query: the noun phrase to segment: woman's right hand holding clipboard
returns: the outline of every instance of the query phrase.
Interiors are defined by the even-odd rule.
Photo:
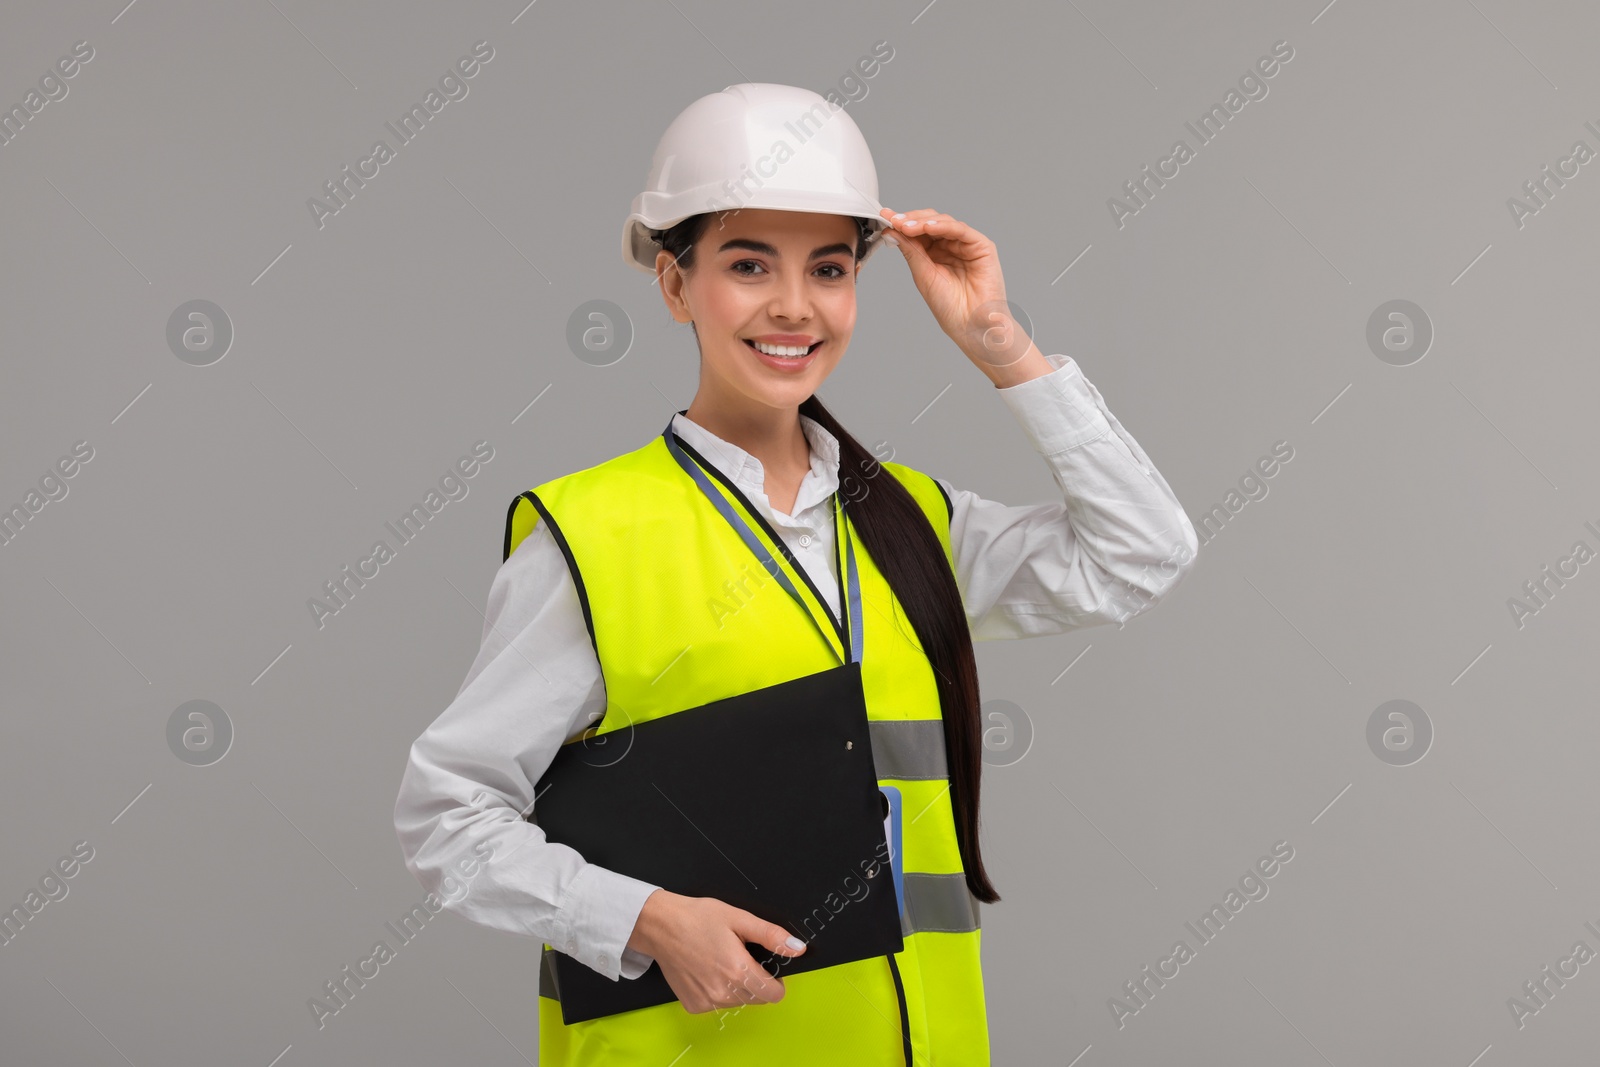
[[[759,944],[784,957],[799,956],[806,946],[783,927],[712,897],[691,897],[658,888],[645,900],[627,947],[653,957],[685,1010],[692,1014],[755,1003],[777,1003],[786,995],[783,981],[768,974],[745,946],[747,942]]]

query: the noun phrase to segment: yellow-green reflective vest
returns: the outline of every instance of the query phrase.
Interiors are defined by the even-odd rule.
[[[862,597],[862,675],[878,783],[898,787],[903,801],[904,949],[895,954],[783,977],[784,1000],[691,1014],[676,1002],[564,1025],[545,944],[540,979],[540,1063],[546,1067],[633,1064],[685,1067],[848,1064],[969,1067],[990,1062],[980,951],[979,903],[967,889],[954,828],[940,704],[932,667],[889,585],[854,533]],[[592,467],[546,482],[514,499],[508,512],[504,551],[506,559],[542,519],[567,560],[602,672],[607,700],[604,716],[584,736],[593,736],[838,666],[850,656],[841,629],[805,571],[788,563],[782,541],[737,488],[686,443],[684,448],[756,533],[807,603],[805,611],[783,590],[657,436],[650,444]],[[881,466],[911,493],[931,523],[951,565],[949,500],[932,477],[888,461]],[[785,781],[782,753],[774,752],[769,787],[804,790],[806,783]],[[836,547],[848,521],[835,506]],[[836,913],[845,903],[843,894],[826,905]]]

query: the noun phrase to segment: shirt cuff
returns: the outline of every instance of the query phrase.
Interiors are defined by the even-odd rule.
[[[637,978],[648,966],[651,958],[626,947],[646,899],[660,887],[594,864],[587,864],[569,885],[558,912],[557,940],[551,945],[613,981],[620,977]]]
[[[1104,435],[1110,431],[1110,425],[1076,363],[1070,356],[1054,354],[1045,357],[1055,369],[1044,375],[997,391],[1017,419],[1036,450],[1045,457],[1070,450]]]
[[[623,951],[620,975],[622,979],[633,980],[643,975],[655,961],[651,956],[630,948]]]

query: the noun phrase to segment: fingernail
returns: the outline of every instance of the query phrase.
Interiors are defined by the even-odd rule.
[[[895,213],[893,216],[894,219],[898,220],[906,218],[904,213]]]
[[[789,936],[786,940],[786,944],[790,949],[798,951],[805,948],[805,943],[793,936]]]

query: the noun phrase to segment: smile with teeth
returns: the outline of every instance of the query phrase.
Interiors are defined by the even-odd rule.
[[[796,346],[774,345],[744,339],[745,343],[763,354],[781,358],[802,358],[814,351],[823,342],[819,341],[808,347]]]

